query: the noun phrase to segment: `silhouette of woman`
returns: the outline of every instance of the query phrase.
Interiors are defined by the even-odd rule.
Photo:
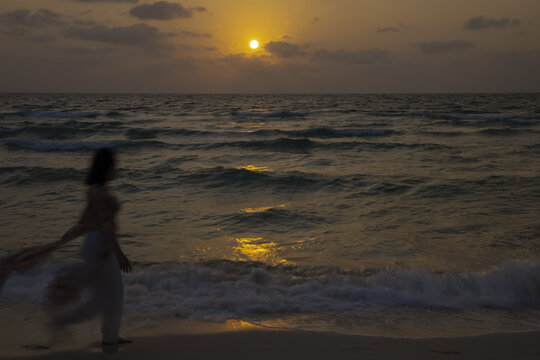
[[[53,281],[49,284],[46,295],[48,308],[52,311],[55,327],[61,327],[84,320],[98,313],[102,314],[102,342],[105,346],[131,342],[119,336],[123,302],[123,285],[120,270],[127,272],[131,271],[131,264],[122,251],[116,237],[115,216],[119,209],[119,204],[116,198],[112,195],[107,187],[107,182],[113,179],[115,174],[115,164],[113,152],[109,149],[103,148],[96,152],[86,181],[89,186],[87,197],[87,203],[78,224],[69,229],[58,242],[58,247],[86,233],[86,237],[82,249],[82,256],[84,264],[60,270]],[[78,301],[83,290],[89,290],[89,297],[83,301]]]

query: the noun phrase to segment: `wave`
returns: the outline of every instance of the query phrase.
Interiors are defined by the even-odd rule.
[[[43,111],[25,110],[21,110],[16,112],[10,113],[6,113],[0,114],[2,118],[6,116],[14,116],[28,118],[43,118],[66,119],[81,119],[85,118],[92,119],[102,116],[113,118],[124,117],[125,115],[124,113],[117,111],[98,112],[92,111]]]
[[[273,207],[254,209],[249,209],[242,211],[221,216],[217,216],[209,219],[212,225],[224,229],[233,229],[237,231],[240,227],[250,231],[256,226],[257,229],[267,228],[271,231],[280,233],[289,232],[291,227],[296,230],[301,229],[306,229],[310,230],[323,224],[328,224],[330,220],[317,215],[313,212],[288,209],[283,206]]]
[[[450,137],[466,135],[467,134],[466,132],[458,131],[422,131],[422,133],[426,135],[437,136],[446,136]]]
[[[221,132],[219,131],[207,131],[188,129],[183,128],[177,129],[158,129],[136,128],[128,129],[125,133],[126,137],[133,139],[139,139],[154,138],[161,135],[172,136],[178,135],[183,136],[202,136],[209,135],[233,137],[260,136],[258,137],[275,136],[306,137],[309,138],[333,138],[356,137],[369,137],[384,136],[394,134],[395,130],[385,129],[337,129],[326,127],[312,128],[297,130],[263,129],[248,133],[244,132],[230,131]],[[284,141],[282,139],[277,141]]]
[[[81,182],[84,178],[85,172],[81,170],[77,170],[72,168],[49,168],[36,166],[32,167],[14,166],[9,167],[0,167],[0,185],[22,185],[55,182],[77,181]]]
[[[467,114],[437,114],[436,117],[449,120],[467,120],[490,121],[501,121],[508,120],[511,119],[505,116],[489,115]]]
[[[232,114],[241,117],[252,117],[275,118],[282,118],[299,117],[303,117],[309,114],[305,113],[286,111],[266,112],[260,111],[253,111],[249,112],[236,112]]]
[[[130,128],[125,133],[126,137],[130,139],[148,139],[155,138],[161,135],[176,136],[178,135],[183,136],[201,136],[213,134],[218,135],[222,134],[227,136],[227,133],[216,132],[214,133],[207,131],[194,130],[181,128],[179,129],[159,129],[137,128]],[[239,133],[233,133],[237,135]]]
[[[483,135],[504,136],[512,136],[524,134],[529,134],[538,133],[538,131],[530,129],[525,129],[505,128],[488,128],[477,132],[477,134]]]
[[[458,123],[465,124],[472,122],[478,122],[482,123],[497,122],[510,123],[516,125],[533,125],[537,124],[537,119],[532,119],[527,116],[501,115],[497,115],[474,112],[456,113],[423,112],[376,112],[369,115],[380,117],[411,117],[438,120],[450,120]]]
[[[87,136],[95,133],[95,130],[91,128],[84,128],[73,126],[63,125],[59,126],[47,124],[43,124],[44,125],[27,126],[16,128],[5,129],[5,128],[0,129],[0,136],[5,135],[9,136],[20,135],[26,135],[39,136],[40,138],[59,139],[71,139],[78,136]]]
[[[208,149],[212,148],[229,147],[238,147],[279,152],[308,152],[317,144],[314,142],[306,138],[295,139],[293,138],[281,138],[269,140],[245,141],[239,141],[199,145]]]
[[[379,129],[337,129],[325,127],[320,127],[318,128],[312,128],[300,130],[282,131],[285,133],[291,135],[298,135],[308,137],[328,138],[351,137],[361,137],[378,136],[382,136],[389,135],[395,133],[393,130],[387,129],[383,130]]]
[[[488,128],[480,130],[474,132],[452,131],[423,131],[422,133],[426,135],[439,136],[453,137],[457,136],[478,135],[508,136],[512,136],[526,134],[531,134],[538,133],[538,131],[533,129],[513,128]]]
[[[422,117],[420,118],[428,117],[428,118],[432,116],[432,113],[428,112],[409,112],[397,111],[395,112],[376,112],[368,113],[369,115],[379,117]]]
[[[149,265],[135,264],[133,273],[124,276],[126,310],[147,313],[155,313],[200,319],[221,321],[228,318],[240,318],[254,315],[287,313],[306,314],[311,313],[361,315],[391,307],[411,307],[433,309],[454,310],[485,308],[513,309],[536,308],[540,305],[540,263],[531,261],[508,261],[499,266],[482,272],[441,273],[424,269],[385,269],[346,270],[328,267],[304,267],[289,265],[271,266],[263,263],[216,260],[196,263],[168,263]],[[0,300],[11,302],[40,304],[43,300],[43,291],[60,265],[51,263],[20,273],[16,272],[9,277],[4,287]]]
[[[429,143],[410,143],[376,142],[343,141],[333,142],[323,142],[311,140],[307,138],[289,138],[283,137],[278,139],[266,140],[250,140],[230,142],[222,142],[210,144],[191,144],[190,147],[208,149],[226,147],[238,147],[263,151],[300,153],[308,153],[315,149],[327,150],[334,151],[338,150],[343,151],[347,150],[364,151],[388,151],[406,149],[417,149],[425,151],[439,151],[452,149],[451,146]]]
[[[347,150],[370,151],[378,152],[381,151],[388,151],[408,149],[427,151],[444,151],[452,149],[452,146],[430,143],[407,143],[385,142],[362,142],[354,141],[352,142],[337,142],[321,144],[320,147],[332,150]]]
[[[19,111],[11,115],[17,115],[22,117],[35,118],[95,118],[101,114],[97,112],[89,112],[67,111],[31,111],[28,110],[24,111]]]
[[[235,186],[255,188],[272,186],[277,187],[283,190],[290,189],[297,190],[301,189],[305,191],[312,190],[312,186],[320,186],[324,184],[324,178],[319,175],[314,174],[296,173],[289,173],[281,175],[258,172],[242,169],[218,167],[204,169],[179,175],[174,178],[183,183],[189,183],[206,186],[212,188],[220,187]]]
[[[414,195],[423,198],[451,198],[466,197],[473,198],[478,195],[483,194],[489,194],[493,198],[501,196],[510,198],[510,194],[515,195],[518,188],[521,191],[527,191],[530,198],[540,197],[538,190],[540,183],[538,177],[528,176],[488,176],[475,179],[452,179],[444,180],[422,184],[415,190]]]
[[[167,145],[158,141],[121,140],[81,141],[55,141],[19,138],[6,138],[2,140],[6,145],[22,149],[42,151],[71,151],[92,150],[96,150],[103,147],[110,147],[114,148],[121,147],[131,147]]]

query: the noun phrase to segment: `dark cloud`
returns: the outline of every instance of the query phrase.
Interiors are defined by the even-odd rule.
[[[74,19],[73,22],[73,24],[81,26],[90,26],[97,25],[97,22],[92,20],[88,20]]]
[[[32,33],[28,30],[23,28],[11,28],[6,31],[2,32],[3,35],[10,38],[17,39],[21,39],[31,34]]]
[[[248,72],[253,74],[259,72],[264,72],[273,67],[273,65],[267,62],[267,57],[263,55],[264,56],[251,56],[245,53],[236,53],[234,54],[230,54],[223,57],[220,57],[215,60],[217,64],[222,65],[231,66],[232,68],[241,70],[241,72]]]
[[[55,36],[45,34],[41,34],[35,35],[30,31],[25,28],[16,27],[8,30],[2,33],[5,36],[14,39],[18,41],[25,41],[37,43],[47,43],[56,40]]]
[[[312,60],[317,61],[333,61],[354,64],[371,64],[386,60],[388,59],[390,55],[387,51],[376,49],[371,49],[352,51],[346,51],[342,49],[335,51],[330,51],[326,49],[319,49],[312,56]]]
[[[32,42],[39,43],[47,43],[55,41],[56,39],[54,36],[50,35],[32,35],[27,37],[27,40]]]
[[[480,30],[488,28],[505,28],[511,26],[521,26],[521,21],[517,19],[510,20],[508,17],[496,19],[487,18],[483,16],[479,16],[477,17],[473,17],[464,22],[464,28],[471,30]]]
[[[90,48],[78,47],[62,47],[61,50],[62,51],[68,54],[85,56],[92,55],[101,55],[106,54],[110,55],[110,54],[115,52],[117,50],[111,47],[96,48],[94,47]]]
[[[382,28],[377,29],[375,32],[381,33],[392,32],[399,32],[406,29],[410,29],[410,27],[406,25],[402,24],[398,25],[400,26],[390,26]]]
[[[248,58],[245,53],[238,53],[234,54],[230,54],[219,58],[216,60],[228,63],[238,63],[250,60],[249,56]]]
[[[279,57],[287,58],[304,55],[306,54],[299,45],[287,42],[281,41],[273,42],[275,41],[269,41],[264,47],[267,51]]]
[[[145,4],[135,7],[130,10],[130,15],[141,20],[169,20],[177,18],[191,18],[195,12],[203,12],[207,9],[203,7],[185,8],[179,3],[170,3],[166,1],[160,1],[152,4]]]
[[[197,33],[189,31],[182,31],[181,34],[182,36],[196,38],[211,38],[212,36],[212,34],[206,33]]]
[[[71,1],[87,3],[109,2],[112,3],[132,3],[134,4],[139,2],[139,0],[71,0]]]
[[[465,50],[477,46],[473,43],[468,41],[460,40],[452,40],[450,41],[440,41],[422,42],[417,44],[421,51],[428,54],[434,54]]]
[[[217,51],[217,47],[213,46],[209,47],[204,47],[205,50],[210,51]]]
[[[0,23],[2,23],[13,26],[42,28],[47,26],[64,25],[67,23],[61,19],[63,19],[63,15],[47,9],[40,9],[32,14],[30,10],[24,9],[20,9],[0,14]]]
[[[124,27],[117,27],[109,28],[105,26],[95,26],[91,28],[71,27],[65,30],[66,37],[82,40],[136,46],[164,46],[163,42],[166,37],[174,35],[160,32],[157,28],[142,23]]]

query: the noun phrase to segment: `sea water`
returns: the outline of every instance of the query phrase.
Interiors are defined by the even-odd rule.
[[[211,321],[239,319],[260,325],[393,336],[437,336],[540,329],[540,94],[299,95],[206,95],[0,94],[0,257],[20,249],[57,240],[77,220],[85,204],[87,168],[95,149],[112,146],[117,154],[118,172],[110,187],[123,204],[118,217],[120,245],[133,262],[133,273],[125,275],[125,312],[150,319],[173,316]],[[10,276],[0,297],[1,303],[41,304],[44,289],[58,267],[79,260],[80,240],[66,246],[45,264]]]

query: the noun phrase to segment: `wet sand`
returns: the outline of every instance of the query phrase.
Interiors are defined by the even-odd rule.
[[[43,319],[32,310],[23,320],[19,315],[3,313],[0,322],[0,359],[82,359],[162,359],[315,359],[475,359],[540,359],[540,332],[534,332],[464,337],[421,339],[410,339],[346,335],[333,333],[264,329],[239,321],[232,320],[222,324],[176,319],[150,324],[132,317],[129,325],[123,335],[132,339],[135,343],[118,346],[102,346],[99,341],[99,326],[96,319],[71,328],[71,334],[57,339],[53,346]]]

